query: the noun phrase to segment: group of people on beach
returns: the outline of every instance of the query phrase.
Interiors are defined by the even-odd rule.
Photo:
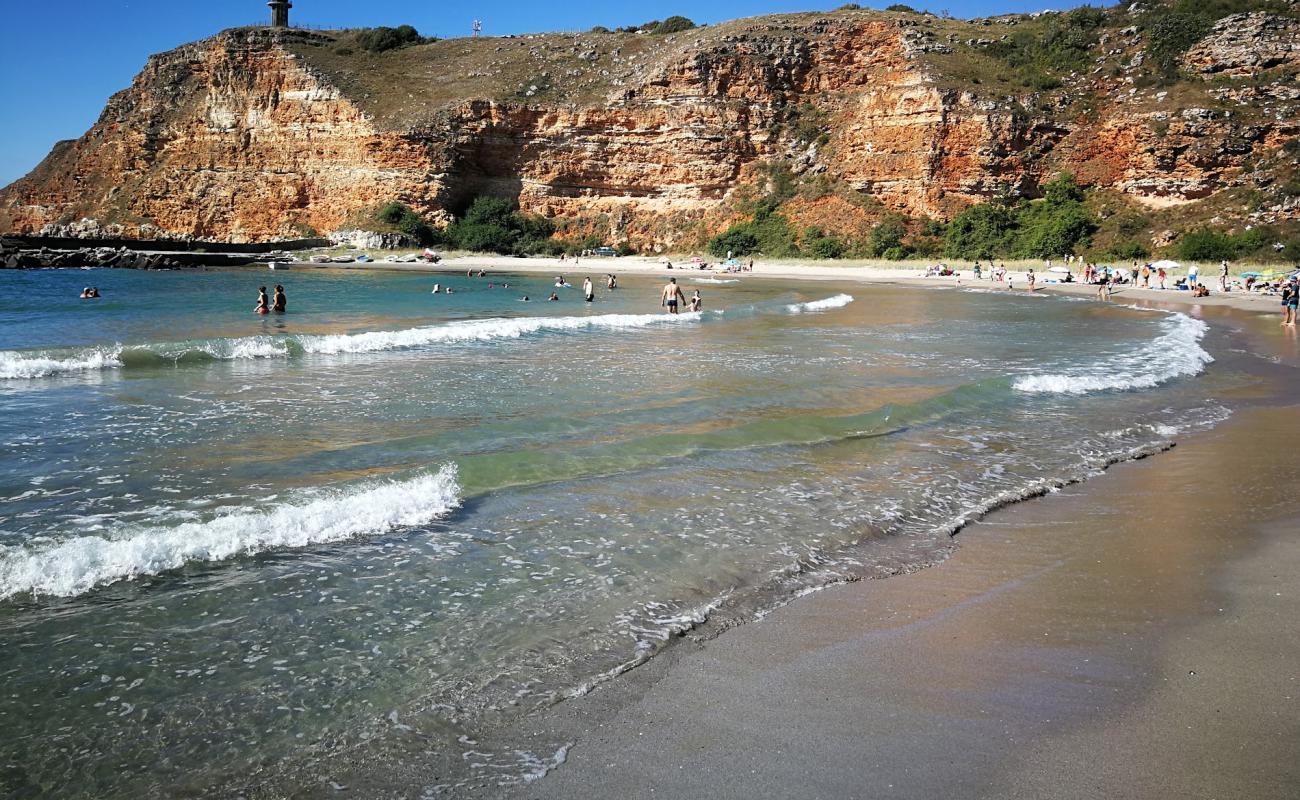
[[[268,298],[267,288],[263,286],[259,287],[259,293],[255,313],[262,315],[267,314],[273,311],[277,313],[285,313],[287,306],[287,300],[283,286],[278,284],[274,288],[274,298]]]

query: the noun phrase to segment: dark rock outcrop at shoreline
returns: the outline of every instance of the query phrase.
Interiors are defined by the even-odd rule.
[[[249,254],[182,252],[149,252],[125,248],[87,247],[71,249],[38,248],[22,247],[13,241],[0,241],[0,269],[67,268],[91,267],[153,270],[164,269],[198,268],[212,266],[238,266],[253,263],[257,258]]]

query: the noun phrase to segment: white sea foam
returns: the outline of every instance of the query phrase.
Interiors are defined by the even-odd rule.
[[[236,360],[289,357],[294,351],[321,354],[364,353],[411,348],[436,344],[516,338],[545,331],[616,330],[695,321],[701,318],[700,312],[676,314],[611,314],[587,316],[502,318],[464,321],[400,330],[328,335],[259,336],[189,342],[159,343],[129,347],[120,344],[70,351],[0,351],[0,379],[27,379],[124,367],[133,357],[141,360],[176,361],[189,357],[209,358],[215,360]]]
[[[1214,359],[1200,345],[1208,329],[1206,323],[1175,311],[1160,322],[1162,333],[1138,352],[1127,353],[1092,363],[1073,372],[1065,373],[1027,375],[1016,380],[1013,385],[1016,390],[1029,393],[1083,394],[1101,391],[1119,391],[1152,388],[1173,379],[1199,374]]]
[[[740,279],[722,279],[710,277],[706,277],[704,278],[693,278],[693,282],[720,284],[732,284],[739,283]]]
[[[787,311],[793,314],[808,312],[814,312],[842,307],[852,302],[854,298],[847,294],[841,294],[820,300],[787,305]]]
[[[344,540],[357,536],[378,534],[399,527],[424,524],[453,510],[460,502],[456,468],[450,464],[433,473],[401,481],[392,480],[372,481],[338,489],[324,491],[264,510],[238,510],[201,522],[190,522],[171,527],[124,525],[105,536],[84,535],[47,544],[0,548],[0,600],[27,592],[40,595],[77,596],[101,585],[145,575],[154,575],[193,562],[216,562],[240,555]]]
[[[502,318],[456,322],[443,325],[392,331],[380,331],[346,335],[299,336],[297,340],[305,352],[327,354],[373,352],[409,348],[432,344],[516,338],[544,331],[573,331],[593,329],[628,329],[698,320],[701,315],[698,311],[675,315],[661,314],[612,314],[591,316]]]
[[[0,379],[12,379],[35,378],[58,374],[93,371],[123,366],[120,359],[121,347],[87,349],[65,357],[55,357],[40,353],[27,354],[11,351],[0,351]]]

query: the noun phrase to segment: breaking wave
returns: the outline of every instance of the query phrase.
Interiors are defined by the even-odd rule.
[[[819,311],[842,307],[852,302],[854,298],[847,294],[841,294],[820,300],[787,305],[787,312],[794,314]]]
[[[285,358],[305,353],[320,354],[366,353],[414,348],[427,345],[516,338],[547,331],[616,330],[695,321],[701,318],[701,312],[676,314],[612,314],[588,316],[500,318],[452,322],[447,324],[392,331],[378,331],[350,334],[260,336],[127,346],[122,344],[61,351],[0,351],[0,379],[26,379],[118,368],[263,358]]]
[[[123,526],[106,536],[85,536],[36,546],[0,547],[0,600],[24,593],[70,597],[82,594],[98,586],[145,575],[155,575],[194,562],[217,562],[239,555],[339,541],[363,535],[379,534],[395,528],[427,523],[457,508],[461,502],[456,467],[448,463],[437,472],[405,480],[378,480],[321,492],[262,511],[236,510],[203,522],[186,523],[174,527]]]
[[[1213,359],[1200,345],[1209,327],[1205,323],[1181,313],[1173,312],[1161,322],[1162,333],[1139,352],[1119,354],[1081,367],[1076,371],[1022,376],[1013,383],[1014,390],[1029,393],[1073,394],[1078,395],[1102,391],[1121,391],[1152,388],[1173,379],[1200,374]]]

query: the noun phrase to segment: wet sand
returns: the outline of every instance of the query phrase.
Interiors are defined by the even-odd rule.
[[[1002,510],[962,531],[951,560],[906,576],[833,587],[707,642],[686,642],[616,681],[527,720],[520,735],[539,747],[572,742],[567,762],[536,783],[489,794],[523,798],[665,797],[1293,798],[1300,792],[1300,468],[1296,454],[1300,388],[1295,340],[1278,336],[1266,320],[1239,314],[1215,314],[1216,336],[1233,327],[1244,340],[1222,348],[1249,365],[1253,381],[1234,392],[1235,415],[1209,432],[1186,436],[1168,453],[1114,467],[1104,475],[1047,497]]]

